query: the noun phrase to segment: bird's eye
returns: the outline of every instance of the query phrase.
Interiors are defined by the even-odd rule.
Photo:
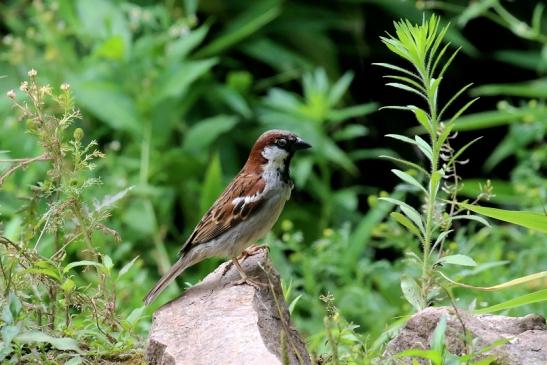
[[[276,145],[280,147],[285,147],[287,143],[287,140],[283,138],[276,140]]]

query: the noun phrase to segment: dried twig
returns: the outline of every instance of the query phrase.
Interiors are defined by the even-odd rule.
[[[17,162],[12,166],[3,171],[0,177],[0,186],[3,184],[4,180],[18,169],[23,167],[36,161],[43,161],[52,159],[45,153],[43,154],[32,158],[16,159],[1,161],[0,162]]]

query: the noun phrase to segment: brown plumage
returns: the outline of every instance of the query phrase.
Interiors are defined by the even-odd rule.
[[[293,185],[289,175],[289,166],[293,155],[298,150],[311,146],[289,131],[272,130],[261,135],[255,143],[243,168],[206,213],[197,225],[179,252],[181,256],[173,266],[158,282],[145,298],[145,304],[149,304],[179,275],[187,268],[209,257],[229,255],[245,281],[252,282],[241,269],[235,257],[242,253],[248,246],[264,236],[277,220],[291,191]]]

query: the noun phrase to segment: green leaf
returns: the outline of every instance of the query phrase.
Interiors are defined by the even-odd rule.
[[[352,118],[365,116],[374,112],[378,109],[378,103],[367,103],[365,104],[361,104],[341,109],[334,110],[330,110],[328,114],[328,122],[339,122],[347,120]]]
[[[401,67],[387,63],[372,63],[373,65],[382,67],[401,72],[415,78],[415,79],[420,80],[419,76]]]
[[[0,332],[1,332],[3,342],[2,347],[4,347],[10,344],[20,331],[20,330],[19,326],[15,325],[10,325],[4,324]]]
[[[429,191],[428,193],[431,199],[435,200],[437,195],[441,180],[444,175],[444,172],[441,168],[440,170],[434,171],[431,177],[429,185]]]
[[[457,254],[453,255],[445,256],[438,260],[438,263],[449,264],[464,266],[477,266],[477,264],[471,257],[461,254]]]
[[[339,141],[352,140],[359,137],[366,136],[368,133],[368,129],[364,126],[356,124],[351,124],[334,133],[332,136],[333,140]]]
[[[416,135],[415,138],[416,144],[418,147],[427,158],[431,161],[433,160],[432,150],[430,145],[423,139],[420,137]]]
[[[391,211],[390,216],[416,236],[421,239],[421,234],[419,230],[412,222],[410,222],[412,221],[402,214],[398,212],[392,212]]]
[[[453,164],[457,159],[457,158],[463,154],[463,152],[473,144],[482,138],[482,136],[476,138],[465,145],[456,152],[448,162],[448,164],[449,166]]]
[[[488,227],[491,227],[487,220],[479,216],[467,214],[468,215],[462,215],[454,216],[450,219],[455,220],[463,219],[466,220],[473,220],[478,222]]]
[[[67,273],[68,272],[73,268],[83,266],[91,266],[100,267],[98,268],[104,267],[104,265],[95,261],[85,260],[80,261],[72,262],[65,266],[64,270],[63,268],[63,273]]]
[[[102,262],[107,272],[110,272],[114,265],[113,261],[112,260],[109,255],[104,254],[102,257]]]
[[[538,291],[520,296],[498,304],[484,308],[479,309],[474,312],[478,314],[492,313],[500,311],[514,308],[530,304],[547,301],[547,289],[543,289]]]
[[[420,288],[415,280],[410,276],[406,274],[401,274],[401,288],[404,296],[407,301],[413,306],[416,311],[420,311],[421,309],[425,308],[426,304],[425,301],[422,297]]]
[[[410,219],[419,227],[423,234],[424,231],[425,232],[424,226],[421,217],[420,213],[413,208],[409,205],[403,202],[396,199],[385,197],[383,197],[379,199],[382,200],[390,202],[390,203],[398,205],[404,214]]]
[[[424,175],[429,176],[429,174],[425,169],[418,165],[412,162],[402,159],[391,156],[385,155],[381,155],[377,157],[388,159],[395,162],[402,164],[422,172]]]
[[[71,358],[71,359],[64,363],[64,365],[79,365],[83,363],[83,358],[80,356],[78,355]]]
[[[63,337],[59,338],[51,336],[39,331],[32,331],[28,332],[22,333],[15,337],[14,341],[23,343],[27,344],[36,342],[41,343],[48,343],[57,349],[63,351],[74,351],[82,354],[77,342],[73,339],[68,337]]]
[[[113,83],[97,81],[83,81],[72,78],[70,82],[73,87],[76,101],[80,106],[93,114],[108,125],[115,130],[127,131],[139,135],[141,121],[134,100],[130,97],[117,85]]]
[[[495,127],[521,121],[524,119],[535,120],[544,120],[547,115],[547,107],[539,106],[534,108],[526,107],[490,111],[471,114],[459,118],[454,127],[454,131],[462,131],[475,130]]]
[[[515,279],[509,281],[504,283],[488,287],[479,287],[457,282],[451,279],[445,275],[440,271],[437,272],[446,280],[452,284],[457,286],[476,290],[489,292],[496,291],[519,285],[533,281],[539,280],[547,277],[547,271],[537,273],[528,275]]]
[[[513,211],[494,208],[484,207],[462,203],[458,203],[458,205],[473,212],[506,222],[511,223],[544,233],[547,233],[547,215],[528,211]]]
[[[212,158],[206,171],[203,185],[201,190],[200,203],[200,211],[205,212],[214,202],[223,190],[224,186],[222,179],[222,171],[220,158],[218,153],[215,153]]]
[[[419,90],[401,83],[391,82],[390,83],[386,83],[386,86],[388,86],[400,89],[404,91],[410,92],[415,94],[427,100],[427,97]]]
[[[392,169],[391,172],[393,173],[397,176],[402,180],[416,187],[421,190],[425,193],[427,194],[428,193],[426,189],[413,177],[410,175],[402,171],[396,169]]]
[[[436,351],[441,354],[445,353],[444,352],[445,346],[445,335],[447,324],[446,317],[444,314],[439,321],[432,335],[431,334],[430,345],[431,349]]]
[[[395,139],[411,144],[416,145],[416,141],[408,137],[402,135],[396,134],[388,134],[384,136]]]
[[[70,292],[74,289],[75,285],[75,282],[72,280],[68,278],[67,278],[61,286],[61,289],[65,292]]]
[[[119,278],[127,273],[131,268],[139,257],[140,256],[136,256],[136,257],[122,267],[118,274],[118,278]]]
[[[513,96],[527,98],[538,98],[540,99],[547,98],[547,78],[543,78],[535,80],[520,83],[504,84],[498,84],[484,85],[477,87],[472,90],[472,94],[478,96],[501,96],[499,95]]]
[[[183,144],[183,148],[189,151],[196,152],[206,151],[212,143],[222,134],[230,130],[240,121],[238,117],[226,115],[217,115],[217,116],[202,120],[194,124],[185,135]]]
[[[132,326],[134,326],[139,320],[142,316],[143,313],[146,308],[146,306],[142,306],[132,310],[132,311],[125,320]]]
[[[354,77],[354,72],[348,71],[337,81],[329,91],[328,100],[329,104],[331,107],[335,106],[339,103],[343,96],[347,91]]]
[[[432,133],[432,128],[430,118],[426,112],[422,109],[415,106],[410,106],[415,115],[418,122],[423,126],[426,131],[430,134]]]
[[[171,60],[177,60],[179,61],[186,57],[191,51],[201,43],[207,34],[209,29],[209,24],[205,24],[200,27],[196,29],[194,29],[188,34],[172,42],[168,45],[166,49],[166,53],[167,57]]]
[[[236,18],[219,36],[211,41],[207,46],[196,53],[196,57],[205,57],[218,54],[235,44],[254,34],[266,25],[278,17],[281,12],[280,2],[276,0],[267,0],[254,3],[247,7],[247,10]]]
[[[192,83],[193,83],[205,74],[217,63],[217,59],[212,58],[202,60],[178,62],[167,69],[165,71],[158,82],[152,103],[153,104],[157,104],[167,98],[180,98],[185,94]]]

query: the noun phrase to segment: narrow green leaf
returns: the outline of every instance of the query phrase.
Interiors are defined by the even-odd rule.
[[[518,225],[544,233],[547,233],[547,215],[528,211],[513,211],[494,208],[484,207],[462,203],[458,203],[458,205],[473,212],[506,222]]]
[[[391,215],[390,216],[416,236],[421,240],[422,238],[421,234],[419,230],[407,217],[402,214],[398,212],[393,212],[389,214]]]
[[[409,106],[414,113],[417,120],[428,133],[431,134],[433,129],[432,128],[430,117],[424,110],[418,107],[414,106]]]
[[[438,263],[450,264],[464,266],[477,266],[477,264],[471,257],[461,254],[457,254],[453,255],[445,256],[438,260]]]
[[[384,136],[395,139],[411,144],[416,145],[416,141],[408,137],[402,135],[396,134],[388,134]]]
[[[417,80],[421,80],[419,76],[401,67],[387,63],[372,63],[373,65],[382,67],[401,72],[415,78]]]
[[[476,310],[475,309],[475,313],[480,314],[492,313],[500,311],[514,308],[530,304],[547,301],[547,289],[543,289],[538,291],[520,296],[498,304]]]
[[[533,281],[542,279],[547,278],[547,271],[545,271],[521,277],[504,283],[493,286],[487,287],[479,287],[457,282],[451,279],[444,274],[440,271],[437,272],[446,280],[452,284],[457,286],[476,290],[489,292],[496,291],[519,285]]]
[[[422,138],[416,134],[415,138],[416,144],[418,147],[427,158],[431,161],[433,160],[432,150],[430,145]]]
[[[98,268],[104,267],[104,265],[95,261],[84,260],[80,261],[72,262],[65,266],[64,270],[63,268],[63,273],[67,273],[69,271],[73,268],[83,266],[91,266],[100,267]]]
[[[385,155],[381,155],[378,157],[388,159],[401,164],[405,165],[409,167],[417,170],[423,173],[427,176],[429,176],[429,174],[425,169],[418,165],[412,162],[402,159],[391,156]]]
[[[385,197],[379,199],[382,200],[387,201],[400,207],[401,211],[411,220],[415,223],[422,232],[425,232],[424,225],[419,212],[406,203],[396,199]]]
[[[455,220],[463,219],[466,220],[471,220],[476,221],[488,227],[491,227],[487,220],[479,216],[468,214],[466,215],[460,215],[454,216],[450,219]]]
[[[280,2],[271,0],[273,1],[263,1],[251,4],[244,13],[240,15],[216,38],[210,42],[207,46],[196,53],[196,57],[202,58],[218,54],[235,44],[254,34],[259,30],[279,16],[281,12]]]
[[[442,354],[444,353],[445,345],[445,335],[447,324],[446,317],[444,314],[439,321],[431,337],[430,344],[431,349],[436,351],[437,353]]]
[[[129,262],[122,267],[118,274],[118,278],[119,278],[127,273],[131,268],[139,257],[140,256],[136,256]]]
[[[434,172],[433,173],[431,177],[429,187],[429,191],[428,193],[431,199],[435,200],[438,190],[440,186],[440,182],[442,178],[444,175],[444,171],[441,169]]]
[[[463,87],[457,92],[453,95],[451,99],[447,102],[438,115],[438,119],[441,120],[442,120],[442,116],[443,116],[445,112],[454,101],[464,92],[470,87],[474,84],[473,83],[469,83]]]
[[[386,83],[386,86],[388,86],[400,89],[404,91],[410,92],[415,94],[418,95],[426,100],[427,100],[427,97],[421,91],[409,86],[400,83],[390,82],[391,83]]]
[[[473,144],[479,140],[482,139],[482,136],[480,136],[471,141],[458,150],[458,152],[456,152],[448,162],[449,167],[451,165],[452,165],[463,152]]]
[[[410,78],[402,76],[394,75],[386,75],[382,77],[384,78],[396,80],[407,83],[408,85],[409,86],[414,88],[425,94],[426,92],[425,88],[420,84],[416,81]]]
[[[400,170],[394,169],[390,170],[402,180],[420,189],[425,193],[427,194],[427,191],[415,178],[408,174]]]
[[[335,106],[339,103],[343,96],[347,91],[354,77],[354,72],[348,71],[336,82],[330,90],[328,97],[329,105],[331,106]]]
[[[476,98],[471,100],[467,103],[455,113],[448,123],[451,124],[455,122],[472,104],[476,102],[479,98],[478,97]],[[461,128],[461,121],[459,121],[457,125],[456,124],[454,130],[464,130],[462,129]]]

